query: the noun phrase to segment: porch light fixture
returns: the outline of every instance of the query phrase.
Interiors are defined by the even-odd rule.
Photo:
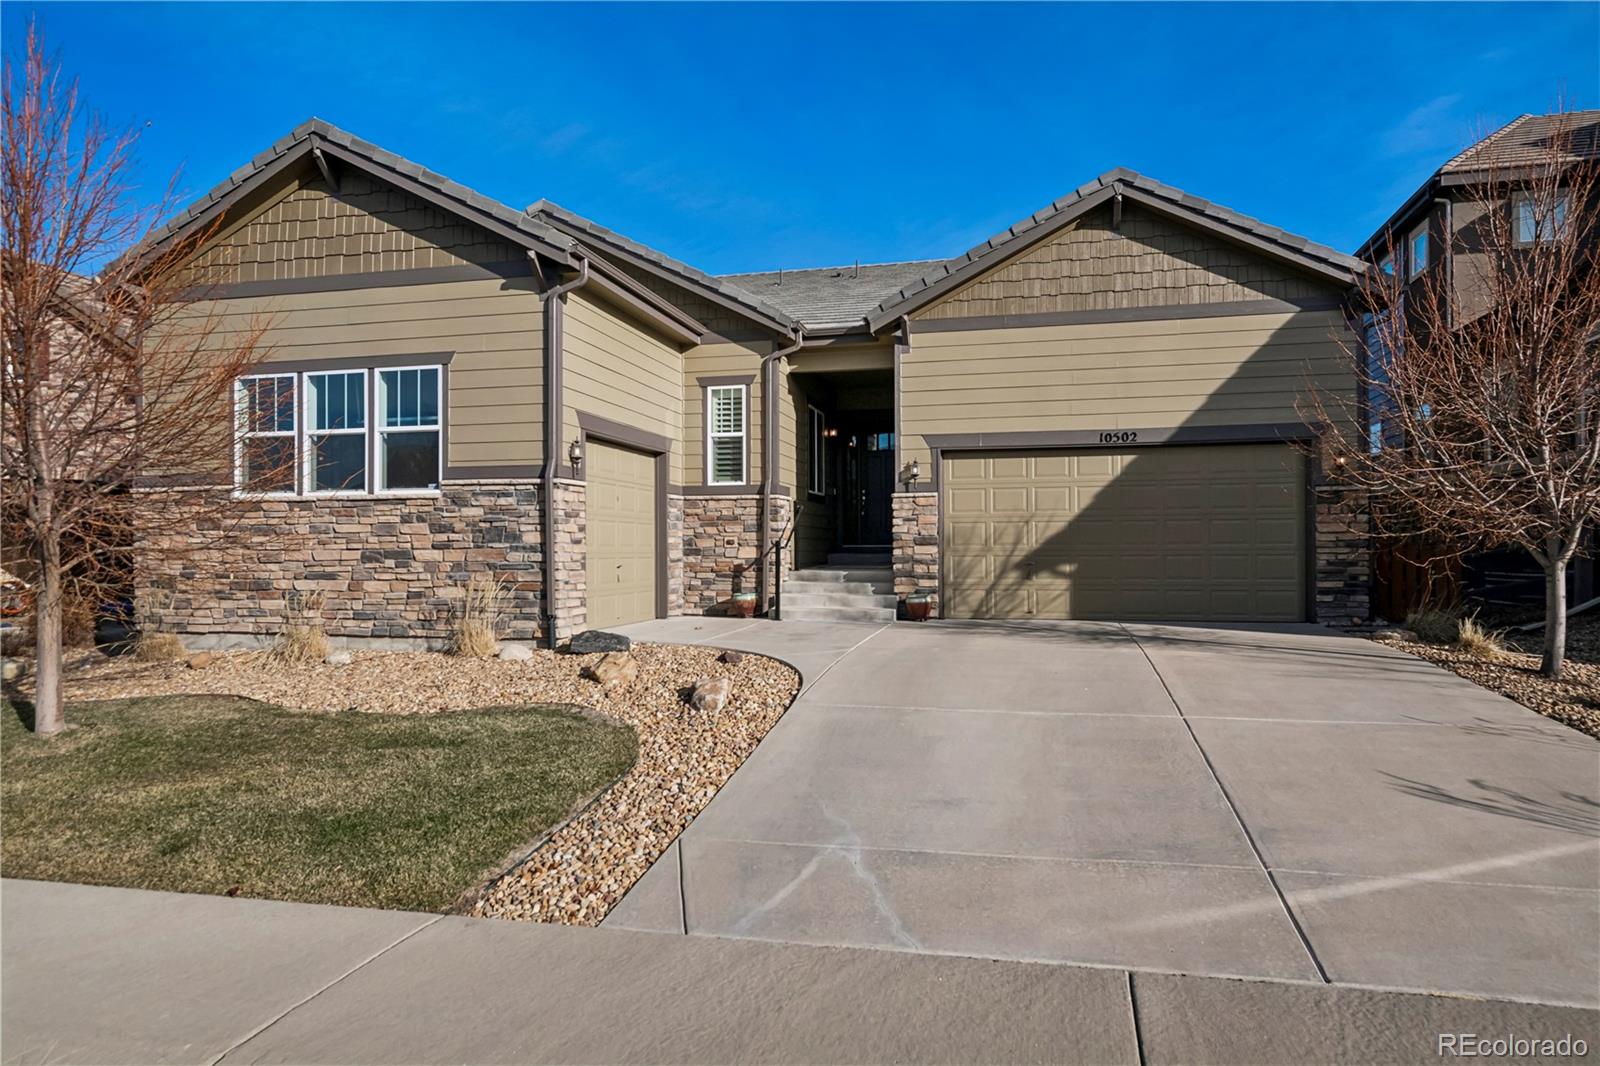
[[[569,443],[568,455],[570,464],[575,472],[579,470],[583,461],[583,450],[580,440],[575,439]]]
[[[912,459],[903,469],[901,475],[901,479],[909,488],[914,486],[916,482],[920,479],[920,464],[918,459]]]

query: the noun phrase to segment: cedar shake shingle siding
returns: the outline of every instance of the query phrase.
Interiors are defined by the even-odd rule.
[[[1328,286],[1309,279],[1241,247],[1130,204],[1124,209],[1120,227],[1113,229],[1110,206],[1091,211],[1059,235],[1019,255],[913,317],[917,319],[941,319],[1049,312],[1105,310],[1272,299],[1291,301],[1328,295]]]
[[[342,178],[340,193],[336,197],[320,179],[307,179],[244,223],[226,229],[199,258],[198,264],[216,270],[207,277],[218,283],[266,281],[461,265],[518,262],[524,258],[521,250],[458,218],[367,175],[351,172]]]

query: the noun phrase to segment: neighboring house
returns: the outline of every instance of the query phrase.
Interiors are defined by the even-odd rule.
[[[713,277],[543,200],[516,212],[315,119],[272,147],[172,223],[167,234],[221,222],[201,260],[216,284],[195,295],[229,315],[272,315],[270,358],[238,388],[251,439],[236,458],[235,481],[250,484],[251,456],[298,455],[298,478],[274,485],[244,537],[208,571],[150,573],[149,583],[175,592],[169,626],[220,641],[272,627],[291,591],[323,591],[334,635],[439,641],[470,571],[494,570],[513,586],[512,638],[562,638],[584,628],[724,609],[736,591],[772,596],[771,545],[789,543],[785,568],[882,567],[896,594],[930,593],[944,617],[1348,621],[1366,616],[1367,560],[1338,490],[1326,488],[1296,401],[1310,379],[1341,388],[1340,309],[1359,261],[1124,169],[1110,172],[959,257],[946,260]]]
[[[1487,300],[1482,241],[1477,232],[1486,207],[1480,191],[1487,179],[1514,185],[1519,169],[1547,161],[1552,137],[1563,134],[1573,159],[1600,156],[1600,110],[1541,115],[1524,114],[1464,149],[1441,166],[1357,249],[1356,256],[1383,271],[1400,274],[1410,287],[1436,276],[1454,298],[1451,305],[1459,328],[1469,329]],[[1395,551],[1384,550],[1375,595],[1387,615],[1400,619],[1433,588],[1444,586],[1453,594],[1497,604],[1544,604],[1544,573],[1524,550],[1511,548],[1450,558],[1441,564],[1448,572],[1428,581],[1406,580],[1405,572],[1427,549],[1402,546]],[[1568,602],[1581,603],[1596,595],[1596,565],[1592,549],[1588,557],[1576,558],[1568,571]],[[1541,230],[1529,200],[1515,192],[1495,206],[1509,213],[1519,240],[1536,241]],[[1382,397],[1368,397],[1368,436],[1374,447],[1395,443],[1395,427],[1385,420]],[[1391,357],[1373,347],[1369,357],[1379,360]]]

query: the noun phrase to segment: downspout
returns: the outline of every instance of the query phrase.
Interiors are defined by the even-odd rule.
[[[564,416],[564,405],[561,386],[561,362],[564,343],[563,303],[566,294],[588,283],[590,264],[588,258],[574,250],[579,266],[578,276],[571,281],[548,288],[539,294],[544,310],[544,357],[543,361],[544,409],[544,461],[542,465],[542,571],[545,643],[553,651],[557,646],[555,611],[556,577],[556,510],[554,500],[556,473],[561,457],[561,439]]]
[[[763,430],[762,473],[759,495],[759,534],[760,588],[757,613],[766,613],[773,590],[769,586],[769,576],[774,569],[768,557],[772,537],[770,503],[778,457],[778,436],[781,431],[781,419],[778,415],[778,361],[799,350],[804,344],[804,327],[796,326],[793,332],[793,343],[786,347],[778,349],[763,357],[761,366]]]
[[[1441,207],[1441,222],[1442,238],[1440,242],[1442,257],[1441,269],[1443,273],[1443,284],[1445,292],[1445,311],[1447,328],[1454,329],[1456,316],[1455,312],[1457,295],[1455,288],[1455,267],[1453,255],[1453,201],[1446,197],[1437,197],[1434,202]]]

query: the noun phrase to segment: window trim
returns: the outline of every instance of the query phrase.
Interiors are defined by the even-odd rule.
[[[437,362],[420,364],[382,367],[373,376],[372,396],[374,416],[369,448],[372,456],[373,476],[370,496],[401,496],[439,495],[443,487],[445,463],[445,434],[446,412],[445,367]],[[430,425],[402,426],[385,427],[383,423],[386,412],[385,406],[379,403],[382,374],[408,370],[436,370],[436,421]],[[386,432],[420,432],[432,430],[438,434],[435,487],[431,488],[423,487],[390,489],[387,485],[387,467],[383,460],[382,437]]]
[[[703,386],[703,410],[704,482],[707,486],[739,486],[748,484],[750,475],[750,399],[751,387],[749,383],[708,383]],[[735,390],[741,395],[741,426],[738,433],[714,433],[714,405],[713,394],[719,390]],[[736,438],[742,440],[740,476],[734,480],[716,480],[712,440]]]
[[[825,497],[827,488],[826,447],[826,416],[821,409],[808,403],[810,436],[810,451],[808,455],[808,495],[816,497]]]
[[[299,495],[300,476],[299,438],[301,393],[300,374],[293,372],[273,371],[241,375],[235,379],[235,431],[233,474],[233,488],[236,495],[258,495],[264,498],[292,498]],[[295,453],[290,465],[292,483],[288,489],[261,491],[250,489],[244,482],[244,455],[248,440],[265,437],[289,437],[293,443]],[[292,396],[291,411],[292,424],[290,429],[265,431],[250,430],[246,386],[246,382],[282,378],[290,379]]]
[[[363,426],[359,429],[324,430],[312,431],[309,410],[305,418],[300,418],[299,446],[302,450],[297,466],[300,472],[302,496],[321,498],[357,498],[372,495],[371,487],[374,483],[373,412],[373,401],[375,397],[374,375],[368,367],[302,371],[298,374],[305,403],[309,404],[311,392],[308,379],[313,376],[325,376],[359,374],[362,378],[362,392],[366,408]],[[315,490],[312,463],[313,452],[309,441],[314,432],[318,435],[362,435],[365,464],[364,477],[367,487],[359,490],[346,489]]]
[[[1416,280],[1432,263],[1431,236],[1428,223],[1425,221],[1409,233],[1406,246],[1407,280]],[[1423,242],[1425,260],[1419,264],[1417,260],[1416,248],[1419,237]]]

